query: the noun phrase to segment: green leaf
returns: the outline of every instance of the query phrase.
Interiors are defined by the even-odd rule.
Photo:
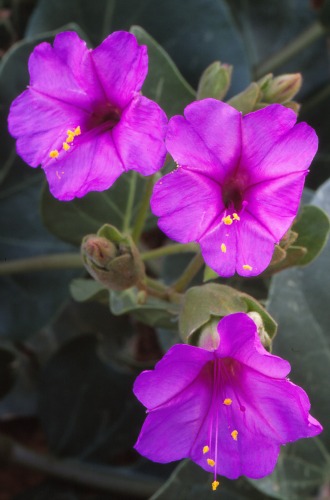
[[[305,205],[302,210],[301,214],[293,226],[293,230],[298,233],[298,237],[295,243],[295,246],[305,247],[307,251],[305,255],[301,257],[297,264],[300,265],[306,265],[313,261],[321,252],[327,241],[330,229],[330,223],[328,215],[323,210],[318,207],[310,205]]]
[[[274,262],[274,256],[270,265],[264,273],[265,276],[272,275],[290,267],[295,266],[305,266],[314,260],[321,252],[329,236],[330,224],[329,218],[323,210],[315,206],[309,205],[304,205],[292,227],[293,231],[293,235],[297,234],[297,238],[293,240],[293,245],[288,240],[288,248],[282,249],[278,246],[274,248],[277,252],[281,250],[283,254],[279,260]]]
[[[323,84],[328,82],[328,76],[326,71],[327,51],[322,37],[314,39],[310,44],[299,52],[292,55],[283,61],[280,57],[271,68],[267,64],[271,57],[277,55],[298,37],[307,36],[306,31],[310,30],[311,26],[319,32],[317,24],[317,14],[316,10],[311,9],[310,2],[289,2],[285,0],[270,0],[266,3],[262,0],[225,0],[232,14],[232,18],[241,35],[250,67],[254,70],[255,77],[259,78],[270,72],[275,72],[278,76],[282,73],[295,73],[300,70],[304,78],[304,82],[302,95],[309,95]]]
[[[70,284],[70,291],[73,298],[75,300],[78,302],[84,302],[88,300],[96,300],[104,303],[107,301],[109,292],[102,284],[92,279],[77,278],[73,280]]]
[[[50,451],[60,456],[79,457],[97,462],[114,463],[131,451],[140,429],[144,416],[144,410],[133,395],[132,388],[135,376],[116,370],[108,364],[102,362],[98,354],[98,343],[95,336],[87,335],[72,340],[61,347],[46,365],[40,378],[39,417],[46,435]]]
[[[219,277],[219,275],[212,269],[209,266],[205,265],[203,278],[203,282],[206,282],[220,278]]]
[[[185,340],[213,318],[220,318],[229,314],[240,312],[250,312],[255,311],[262,317],[264,328],[271,339],[276,334],[277,326],[275,321],[256,299],[229,286],[213,283],[211,283],[200,286],[196,286],[191,288],[185,293],[179,317],[179,330],[182,337]]]
[[[328,241],[319,257],[306,267],[286,270],[272,278],[269,300],[268,309],[278,322],[280,328],[273,345],[273,352],[289,360],[292,367],[290,378],[294,383],[301,385],[308,394],[311,401],[311,414],[320,421],[324,428],[317,440],[306,439],[304,448],[287,445],[285,449],[292,459],[305,459],[306,467],[312,469],[315,464],[319,465],[319,461],[315,455],[315,443],[319,442],[322,449],[330,450],[330,426],[329,421],[330,403],[328,382],[330,378],[330,333],[329,326],[330,318],[329,314],[330,292],[330,242]],[[330,181],[327,181],[316,193],[311,203],[321,208],[330,216]],[[311,475],[311,479],[319,477],[319,486],[322,486],[322,478],[317,471]],[[285,480],[289,482],[294,480],[297,488],[297,474]],[[303,482],[306,477],[302,475],[304,469],[300,469],[299,481]],[[323,463],[328,455],[330,451],[324,451]],[[300,490],[300,498],[305,498]]]
[[[186,340],[190,336],[197,330],[208,322],[212,316],[221,317],[237,312],[247,312],[247,308],[244,302],[240,297],[238,291],[228,286],[210,283],[202,286],[192,287],[185,293],[179,319],[179,330],[182,338]]]
[[[161,46],[142,28],[138,26],[133,26],[130,31],[134,34],[140,43],[147,45],[148,49],[149,63],[149,68],[148,75],[142,90],[145,95],[159,104],[170,117],[176,114],[182,114],[183,110],[188,104],[196,99],[196,93],[185,80],[169,56]]]
[[[0,229],[0,257],[2,261],[11,260],[66,251],[73,249],[55,239],[42,225],[39,212],[39,203],[41,176],[39,172],[25,166],[17,156],[9,173],[1,187],[0,196],[0,208],[1,212]],[[68,285],[72,278],[77,276],[78,271],[63,270],[59,271],[47,271],[1,277],[0,296],[0,337],[15,341],[22,341],[29,337],[49,322],[55,316],[62,304],[69,296]]]
[[[280,500],[298,500],[310,498],[315,498],[315,494],[326,478],[328,462],[330,458],[329,454],[324,454],[324,450],[318,445],[318,437],[313,440],[303,440],[293,444],[288,447],[283,447],[274,472],[270,475],[264,478],[257,480],[249,479],[249,482],[262,492]]]
[[[85,197],[75,199],[72,201],[64,203],[56,199],[50,194],[47,186],[45,185],[42,195],[41,206],[43,222],[48,229],[56,236],[62,240],[79,246],[84,235],[97,233],[98,229],[107,222],[121,230],[124,230],[125,218],[128,202],[128,197],[130,189],[134,182],[134,201],[130,220],[131,227],[133,225],[139,204],[143,195],[146,179],[140,176],[136,176],[136,172],[129,172],[122,175],[108,191],[88,193]],[[149,229],[156,225],[156,218],[150,214],[145,227]]]
[[[220,484],[216,491],[212,491],[211,484],[213,480],[213,475],[209,474],[192,462],[187,460],[182,462],[178,466],[165,484],[152,496],[150,500],[167,500],[171,499],[194,500],[266,500],[273,498],[259,492],[243,477],[235,481],[229,480],[223,477],[219,478]]]
[[[95,45],[101,42],[104,37],[110,33],[113,20],[113,16],[115,4],[115,0],[99,0],[96,2],[91,2],[87,0],[39,0],[37,5],[29,21],[26,33],[27,37],[35,36],[46,31],[57,30],[67,23],[77,23]]]
[[[120,315],[128,313],[132,314],[135,318],[144,323],[151,326],[164,328],[173,330],[177,330],[177,325],[179,309],[178,305],[150,296],[148,296],[146,302],[143,302],[144,298],[141,298],[141,295],[136,288],[131,288],[121,292],[110,291],[110,310],[115,315]]]

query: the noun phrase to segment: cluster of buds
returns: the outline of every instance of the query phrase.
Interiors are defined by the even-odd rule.
[[[231,105],[240,111],[244,114],[260,109],[272,103],[279,103],[294,110],[297,114],[301,106],[293,99],[300,90],[302,83],[302,77],[300,73],[279,75],[274,77],[272,73],[269,73],[256,82],[252,82],[247,88],[227,101]],[[206,68],[200,79],[197,92],[197,99],[202,99],[210,97],[220,100],[224,99],[228,91],[230,86],[233,68],[231,65],[221,63],[220,61],[216,61]]]

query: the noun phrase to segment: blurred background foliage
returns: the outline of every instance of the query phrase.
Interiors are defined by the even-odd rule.
[[[0,5],[0,262],[65,253],[67,268],[0,276],[0,459],[4,464],[0,470],[0,500],[141,498],[238,499],[330,499],[330,402],[328,389],[330,348],[330,247],[328,243],[320,257],[309,266],[288,269],[272,277],[229,283],[260,299],[280,326],[272,350],[292,362],[292,379],[308,390],[312,403],[312,414],[324,424],[325,431],[319,438],[285,446],[273,475],[259,481],[224,481],[216,493],[210,492],[208,475],[191,463],[160,465],[151,463],[137,455],[132,448],[143,419],[143,410],[131,393],[133,380],[140,370],[151,367],[178,338],[173,332],[173,323],[164,321],[171,312],[159,301],[152,305],[155,322],[150,326],[144,325],[144,311],[134,306],[132,293],[110,294],[110,308],[108,294],[100,287],[86,290],[84,273],[74,257],[82,236],[109,221],[120,227],[130,177],[121,178],[109,192],[90,194],[80,200],[64,204],[52,198],[45,185],[42,172],[28,168],[16,155],[14,142],[7,132],[7,116],[10,103],[28,84],[27,60],[34,46],[45,40],[50,42],[58,31],[75,30],[93,48],[115,29],[132,30],[141,42],[148,45],[150,69],[143,91],[162,105],[169,116],[179,113],[194,99],[201,74],[214,60],[234,66],[226,100],[230,99],[266,74],[303,73],[303,85],[296,99],[302,104],[300,118],[316,128],[320,141],[319,150],[306,182],[305,201],[330,213],[330,140],[329,30],[330,26],[330,1],[322,0],[135,0],[1,0]],[[183,254],[155,264],[149,270],[167,282],[179,274],[191,255]],[[142,242],[146,249],[158,246],[165,240],[157,229],[155,219],[151,216]],[[315,230],[311,241],[300,239],[301,245],[309,249],[322,231],[322,219],[310,215],[308,225]],[[37,469],[37,473],[26,472],[26,466]],[[47,461],[46,452],[59,460]],[[143,186],[136,190],[136,204]]]

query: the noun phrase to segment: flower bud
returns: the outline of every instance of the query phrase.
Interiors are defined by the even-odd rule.
[[[254,321],[255,325],[256,324],[258,335],[262,344],[267,350],[271,349],[272,342],[270,337],[266,331],[264,327],[263,319],[259,313],[255,311],[251,311],[246,314]]]
[[[81,251],[84,264],[87,270],[93,278],[113,290],[124,290],[133,286],[140,286],[143,284],[145,269],[137,248],[130,236],[123,235],[115,228],[109,225],[105,225],[100,229],[96,235],[93,234],[85,236],[82,242]]]
[[[301,87],[302,83],[302,77],[300,73],[294,74],[286,74],[271,78],[264,79],[258,82],[262,93],[261,101],[269,103],[286,103],[291,100],[299,91]],[[293,107],[296,111],[297,104],[296,102]],[[270,76],[266,75],[268,77]]]
[[[197,345],[202,348],[207,350],[212,351],[217,349],[219,345],[219,334],[217,329],[219,322],[219,318],[213,318],[199,330],[199,335]]]
[[[234,96],[229,100],[227,102],[236,109],[244,114],[249,113],[256,109],[257,102],[260,100],[260,89],[256,82],[252,82],[245,90],[238,94]]]
[[[203,99],[209,97],[221,100],[225,97],[230,85],[233,66],[227,64],[223,64],[219,61],[216,61],[206,68],[202,75],[198,85],[197,96],[197,100]]]

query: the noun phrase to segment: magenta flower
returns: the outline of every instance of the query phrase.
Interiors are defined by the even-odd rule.
[[[317,137],[313,129],[303,122],[295,126],[296,116],[292,110],[276,104],[244,116],[229,105],[213,99],[206,99],[188,105],[185,110],[185,117],[175,116],[170,120],[166,142],[168,150],[180,168],[162,178],[155,186],[151,204],[154,214],[159,217],[159,227],[172,239],[184,243],[195,241],[199,243],[205,262],[221,276],[228,277],[236,273],[245,276],[258,275],[267,267],[272,257],[274,246],[290,227],[297,212],[307,170],[317,150]]]
[[[156,103],[140,95],[140,91],[148,70],[147,46],[139,46],[134,36],[126,32],[116,32],[107,37],[100,46],[91,51],[75,32],[63,32],[56,36],[53,45],[42,43],[35,48],[29,60],[30,86],[12,104],[9,116],[9,131],[17,140],[17,153],[32,167],[42,166],[46,174],[52,194],[60,200],[68,200],[83,196],[90,191],[101,191],[109,188],[123,172],[133,169],[144,175],[151,175],[162,167],[166,153],[164,139],[167,122],[165,114]]]
[[[255,323],[244,313],[237,313],[224,317],[218,325],[219,345],[212,351],[188,345],[174,345],[153,370],[141,373],[136,380],[133,392],[147,408],[148,414],[135,447],[142,455],[154,461],[163,463],[189,458],[206,470],[214,473],[213,490],[219,484],[216,478],[217,473],[232,479],[243,475],[253,478],[260,478],[271,473],[275,466],[281,445],[302,438],[315,436],[322,431],[322,426],[309,414],[310,404],[307,394],[286,378],[291,369],[288,362],[267,352],[263,347],[258,336]]]

